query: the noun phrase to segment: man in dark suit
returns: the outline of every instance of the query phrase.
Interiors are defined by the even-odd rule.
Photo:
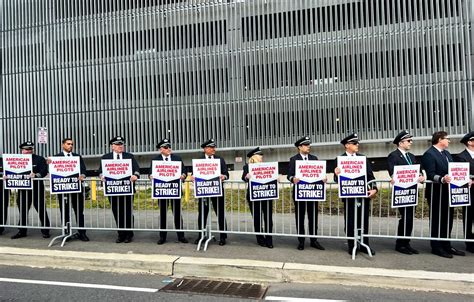
[[[305,218],[305,214],[307,211],[308,219],[308,231],[309,235],[317,235],[318,225],[318,203],[314,201],[296,201],[295,194],[295,185],[301,180],[295,177],[296,163],[297,160],[319,160],[315,155],[310,154],[311,148],[311,140],[309,136],[304,136],[296,141],[294,144],[299,153],[290,158],[287,178],[293,185],[293,197],[297,230],[299,235],[305,235],[305,230],[304,226]],[[325,250],[325,248],[318,242],[316,238],[310,238],[310,246],[320,250]],[[297,247],[298,250],[304,250],[305,237],[298,237],[299,243]]]
[[[404,130],[403,129],[395,138],[393,142],[398,148],[389,154],[387,161],[388,161],[388,171],[390,176],[393,177],[394,170],[394,166],[405,165],[412,165],[417,164],[415,156],[409,152],[413,142],[411,134]],[[413,228],[413,222],[415,210],[415,206],[411,206],[407,207],[402,207],[398,208],[400,215],[397,236],[411,236]],[[395,250],[401,253],[409,255],[415,254],[419,254],[419,252],[410,246],[410,239],[397,238],[396,243]],[[420,176],[418,180],[420,182],[424,182],[424,176]]]
[[[453,224],[453,210],[449,205],[449,183],[451,179],[448,174],[448,163],[454,161],[451,155],[447,150],[450,140],[446,131],[440,131],[434,133],[431,140],[432,146],[422,155],[422,167],[426,171],[427,179],[433,183],[427,183],[425,192],[430,206],[430,217],[431,243],[432,253],[439,256],[447,258],[451,258],[455,255],[464,256],[464,252],[458,250],[452,247],[449,241],[436,240],[436,238],[449,238],[450,236]]]
[[[58,200],[60,208],[61,216],[63,212],[62,209],[64,200],[64,207],[65,205],[63,224],[64,226],[70,223],[70,212],[71,206],[76,216],[76,222],[80,228],[85,228],[84,227],[84,193],[83,189],[80,193],[62,194],[57,195]],[[76,153],[72,152],[74,144],[72,138],[66,138],[62,140],[62,151],[54,156],[59,157],[70,157],[72,156],[79,157],[80,161],[80,173],[79,177],[81,182],[85,180],[86,166],[82,156]],[[90,240],[86,234],[86,229],[80,229],[76,235],[77,239],[81,240],[86,242]]]
[[[3,180],[3,162],[1,156],[0,159],[0,224],[6,225],[7,224],[8,212],[9,200],[10,194],[9,196],[10,190],[8,190],[4,189]],[[4,226],[0,226],[0,235],[2,235],[5,229]]]
[[[118,228],[125,228],[129,229],[133,228],[133,195],[122,195],[120,196],[110,196],[108,197],[113,213]],[[112,152],[103,155],[101,159],[117,159],[115,160],[124,159],[131,159],[132,163],[132,177],[131,175],[130,180],[133,184],[140,176],[138,163],[132,154],[124,151],[125,138],[121,136],[117,136],[108,141],[112,148]],[[129,230],[122,231],[118,230],[118,238],[116,239],[116,243],[130,243],[132,240],[134,235],[133,231]],[[102,171],[102,165],[99,170],[103,180]]]
[[[204,198],[199,199],[198,219],[198,223],[199,231],[206,227],[209,210],[209,198],[212,203],[212,206],[218,218],[219,231],[225,231],[227,230],[225,218],[225,199],[224,188],[222,191],[222,197]],[[204,154],[201,158],[208,159],[220,159],[221,174],[220,178],[223,181],[229,178],[229,174],[227,166],[224,159],[216,155],[216,144],[214,139],[210,139],[201,144],[201,148],[203,148]],[[219,245],[222,246],[226,244],[227,234],[225,233],[220,233]],[[200,238],[195,240],[195,244],[199,243]]]
[[[455,156],[455,160],[461,162],[470,162],[470,174],[472,179],[474,172],[474,131],[471,131],[462,138],[460,142],[466,146],[465,150]],[[471,205],[463,207],[463,221],[465,236],[466,239],[474,239],[473,231],[474,203],[473,204],[474,194],[474,185],[471,185],[470,192]],[[474,242],[466,242],[466,250],[474,254]]]
[[[34,143],[30,141],[22,143],[19,147],[21,150],[22,154],[32,154],[32,162],[33,166],[31,176],[33,183],[33,190],[19,190],[17,203],[20,214],[20,218],[19,225],[26,227],[24,228],[20,228],[17,234],[13,235],[10,239],[15,239],[22,238],[27,236],[27,227],[26,229],[28,213],[32,203],[37,211],[42,225],[44,227],[50,227],[50,223],[47,211],[46,210],[45,203],[44,184],[42,180],[37,181],[33,178],[44,178],[48,173],[48,167],[46,161],[43,157],[34,154]],[[50,238],[50,230],[45,228],[41,230],[43,238]]]
[[[357,210],[357,228],[361,228],[362,210],[364,215],[364,226],[363,233],[368,235],[370,208],[370,199],[376,196],[377,190],[377,186],[373,183],[369,185],[368,195],[367,198],[343,198],[341,199],[345,206],[344,217],[345,215],[345,230],[348,237],[354,237],[354,222],[355,206]],[[359,139],[357,134],[354,133],[341,140],[341,144],[345,147],[345,152],[340,156],[366,156],[358,152],[359,148]],[[367,182],[375,179],[371,164],[367,159],[366,164],[366,170]],[[348,239],[348,253],[351,254],[354,247],[354,239]],[[335,167],[334,180],[338,183],[338,176],[341,172],[340,167]],[[366,247],[357,249],[364,253],[369,253]],[[363,244],[369,245],[369,239],[364,236]],[[372,255],[375,255],[375,251],[370,248]]]
[[[175,229],[179,230],[183,228],[183,222],[181,212],[181,199],[159,199],[160,215],[160,229],[167,229],[167,210],[170,203],[171,205],[174,218]],[[180,156],[172,153],[171,143],[169,139],[166,138],[161,141],[156,146],[161,153],[151,160],[162,161],[170,161],[181,162],[181,181],[185,180],[186,176],[184,164]],[[160,231],[160,238],[156,244],[161,245],[166,242],[167,235],[167,231]],[[188,240],[184,236],[184,232],[178,232],[177,233],[178,241],[184,243],[188,243]]]

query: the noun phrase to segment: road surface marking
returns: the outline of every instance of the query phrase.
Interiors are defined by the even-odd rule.
[[[319,299],[302,298],[286,297],[272,296],[268,296],[264,298],[266,299],[264,300],[271,301],[285,301],[291,302],[295,301],[310,302],[343,302],[348,300],[339,300]]]
[[[38,280],[18,279],[4,278],[0,278],[0,282],[18,283],[29,284],[49,285],[56,286],[76,287],[83,288],[88,288],[105,289],[114,290],[127,291],[146,292],[153,293],[158,291],[158,289],[149,288],[133,287],[110,285],[95,284],[81,283],[68,282],[48,281]]]

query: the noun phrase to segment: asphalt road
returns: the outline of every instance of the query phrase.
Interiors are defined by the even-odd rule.
[[[157,291],[172,280],[167,277],[152,275],[137,275],[82,271],[74,271],[6,266],[0,266],[0,301],[118,301],[242,301],[243,299],[230,298],[221,296],[190,294],[176,294]],[[332,301],[337,300],[362,301],[472,301],[474,296],[448,294],[428,292],[416,292],[364,287],[357,287],[317,284],[296,284],[270,283],[265,299],[269,301],[287,301],[307,299],[311,301]]]

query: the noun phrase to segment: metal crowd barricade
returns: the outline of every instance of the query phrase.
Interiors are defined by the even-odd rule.
[[[102,183],[98,178],[90,178],[83,182],[84,220],[84,226],[79,226],[76,218],[76,214],[72,208],[72,203],[69,203],[69,207],[60,207],[58,202],[65,202],[59,199],[59,195],[51,195],[49,187],[49,178],[34,179],[35,182],[43,181],[44,185],[44,198],[38,198],[38,205],[45,204],[44,209],[41,214],[41,219],[31,205],[26,219],[20,219],[20,215],[28,204],[29,198],[25,198],[24,190],[5,190],[1,187],[1,194],[0,227],[26,229],[56,230],[61,232],[48,243],[50,247],[58,240],[62,240],[61,247],[71,237],[80,230],[121,231],[127,230],[134,231],[149,231],[157,233],[157,238],[160,231],[178,232],[174,225],[174,221],[171,209],[167,210],[167,228],[163,229],[159,227],[160,220],[158,207],[159,201],[151,198],[151,185],[149,180],[145,179],[137,180],[133,208],[133,219],[132,228],[118,228],[114,219],[108,198],[103,196]],[[183,197],[181,204],[183,223],[179,232],[201,232],[197,226],[197,203],[189,197]],[[64,211],[69,211],[70,223],[63,223]],[[47,225],[43,225],[42,221],[47,221],[46,216],[51,222]],[[29,190],[33,196],[38,193],[34,190]],[[63,197],[68,198],[69,194],[64,194]]]
[[[168,208],[166,212],[167,218],[167,228],[160,228],[159,201],[161,200],[151,198],[151,182],[147,179],[140,179],[135,182],[135,192],[133,200],[133,216],[132,228],[119,228],[114,218],[108,197],[104,196],[102,186],[102,182],[99,178],[86,179],[87,184],[84,196],[84,212],[85,220],[84,227],[80,227],[76,224],[70,227],[72,231],[87,230],[114,231],[143,231],[156,232],[158,238],[160,232],[164,231],[169,232],[177,232],[192,233],[201,232],[197,226],[197,206],[195,202],[185,196],[181,199],[181,206],[182,224],[180,229],[174,228],[174,218],[171,209],[171,205],[167,204]],[[118,211],[120,216],[120,207]]]
[[[463,241],[474,241],[465,237],[463,224],[461,207],[454,208],[454,221],[450,238],[431,237],[430,208],[425,197],[425,184],[420,184],[419,197],[411,236],[399,236],[397,233],[399,214],[397,209],[392,209],[390,204],[391,188],[389,180],[376,180],[378,191],[376,196],[370,203],[361,206],[370,206],[370,226],[367,234],[363,234],[363,210],[361,227],[357,228],[357,211],[354,211],[354,237],[348,237],[345,232],[344,203],[339,200],[336,183],[327,183],[327,201],[317,203],[318,226],[313,235],[309,235],[307,215],[305,217],[305,234],[298,234],[296,226],[295,205],[292,196],[292,185],[288,182],[280,182],[280,198],[272,203],[273,223],[272,231],[255,232],[253,224],[253,219],[246,196],[247,184],[241,181],[224,181],[226,225],[226,230],[219,230],[216,217],[210,205],[207,227],[198,228],[198,201],[193,197],[192,182],[186,182],[181,202],[182,224],[179,230],[174,226],[173,213],[169,208],[166,212],[167,218],[167,228],[160,229],[159,200],[151,199],[151,182],[147,179],[137,180],[133,209],[134,224],[131,229],[117,228],[107,197],[103,196],[102,183],[98,178],[87,179],[84,195],[84,210],[85,222],[83,227],[76,222],[76,216],[71,207],[67,208],[63,207],[63,213],[60,212],[59,201],[56,195],[50,195],[49,179],[34,179],[34,182],[44,181],[44,212],[40,213],[44,219],[40,219],[36,211],[30,209],[24,226],[19,224],[21,221],[19,207],[23,211],[28,204],[22,191],[3,190],[0,226],[8,228],[58,230],[62,233],[50,241],[51,246],[55,240],[62,239],[62,246],[74,232],[81,230],[116,231],[123,230],[156,232],[157,238],[160,231],[172,232],[199,233],[201,238],[206,238],[203,250],[207,250],[208,244],[215,234],[222,233],[248,235],[267,235],[289,237],[321,238],[354,240],[353,260],[357,245],[363,245],[364,237],[380,238]],[[64,211],[69,211],[71,223],[63,225],[61,217],[64,216]],[[42,220],[46,221],[46,213],[50,221],[50,225],[43,225]],[[39,193],[32,190],[31,195]],[[201,244],[196,248],[200,250]]]
[[[317,202],[318,226],[313,235],[309,234],[307,219],[307,213],[305,219],[305,234],[298,234],[296,227],[296,220],[292,195],[292,185],[288,182],[280,182],[280,199],[273,202],[273,232],[255,232],[253,228],[253,219],[246,197],[247,184],[241,181],[224,181],[227,227],[226,231],[220,231],[211,205],[209,209],[207,228],[198,229],[198,202],[192,194],[192,183],[186,182],[183,186],[190,188],[184,192],[181,202],[183,223],[179,231],[190,233],[200,233],[200,237],[206,239],[203,250],[207,250],[208,244],[214,233],[222,233],[250,235],[266,235],[292,237],[345,239],[353,239],[360,242],[360,236],[346,237],[344,230],[344,204],[337,198],[337,188],[334,183],[328,183],[327,198],[326,202]],[[76,220],[76,216],[71,207],[71,203],[60,211],[59,203],[65,200],[59,200],[58,195],[51,195],[49,189],[49,178],[42,179],[45,183],[45,201],[51,222],[49,229],[60,230],[61,234],[52,239],[49,246],[53,245],[56,240],[62,240],[61,247],[76,232],[80,230],[119,231],[127,230],[156,232],[158,237],[159,231],[176,232],[174,225],[173,214],[171,210],[167,210],[167,229],[160,229],[159,200],[151,199],[151,182],[147,179],[139,179],[136,183],[136,191],[134,195],[133,212],[134,221],[131,228],[118,228],[114,219],[108,198],[103,195],[102,182],[97,178],[89,178],[84,183],[84,227],[79,226]],[[18,215],[11,197],[10,196],[8,222],[3,226],[10,227],[17,227]],[[27,228],[42,228],[39,220],[30,210]],[[69,211],[70,223],[63,225],[61,217],[64,217],[65,211]],[[201,249],[201,244],[197,244],[197,250]],[[10,195],[17,197],[18,193],[14,193]]]
[[[441,215],[441,213],[431,213],[432,209],[425,195],[426,189],[426,185],[433,182],[429,181],[419,184],[418,199],[418,204],[416,207],[413,222],[413,230],[411,236],[400,236],[398,233],[398,225],[401,217],[399,211],[395,208],[391,208],[391,192],[392,188],[389,180],[375,180],[378,190],[377,197],[371,201],[371,212],[369,233],[362,236],[378,238],[408,239],[449,241],[468,242],[474,242],[474,239],[466,239],[464,230],[468,227],[467,222],[463,222],[462,211],[462,207],[450,207],[447,211],[453,211],[453,223],[451,227],[449,225],[439,225],[437,232],[439,235],[442,227],[446,228],[447,233],[451,235],[446,238],[440,237],[431,237],[431,226],[430,215]],[[404,233],[406,227],[406,222],[401,226]],[[441,186],[441,190],[445,190],[444,186]],[[440,191],[440,195],[444,192]]]
[[[358,232],[355,229],[355,237],[350,237],[346,236],[344,228],[344,203],[338,199],[337,184],[333,183],[327,183],[327,198],[325,202],[316,202],[317,208],[315,215],[319,215],[318,220],[317,232],[313,229],[313,235],[309,234],[307,218],[307,213],[305,217],[305,234],[298,234],[296,226],[295,205],[292,195],[292,185],[288,182],[280,182],[279,200],[273,201],[273,232],[254,232],[253,219],[248,202],[246,198],[247,184],[242,181],[224,181],[226,201],[226,209],[227,231],[220,231],[215,223],[211,223],[212,227],[209,233],[220,233],[254,235],[265,235],[291,237],[320,238],[354,240],[361,243],[361,237],[357,237]],[[204,250],[208,249],[206,244]]]
[[[200,233],[201,240],[197,246],[197,250],[207,250],[208,245],[214,234],[221,233],[251,235],[265,235],[295,237],[343,239],[358,239],[353,237],[346,237],[344,230],[344,204],[337,198],[337,189],[334,183],[328,183],[327,201],[317,203],[318,209],[315,215],[319,215],[318,229],[313,231],[314,235],[309,235],[308,224],[305,220],[305,234],[298,234],[296,227],[296,221],[292,196],[292,185],[288,182],[280,182],[280,200],[273,202],[273,232],[255,232],[253,228],[253,220],[248,203],[245,196],[247,188],[246,182],[238,181],[225,181],[224,185],[227,229],[223,231],[219,230],[216,216],[213,212],[212,204],[209,206],[208,221],[202,229],[198,229],[198,201],[193,197],[192,182],[186,182],[183,187],[189,187],[183,194],[181,202],[183,222],[180,231],[190,233]],[[84,212],[85,220],[84,227],[79,227],[76,223],[62,226],[62,234],[52,240],[51,245],[55,240],[62,239],[62,244],[76,231],[83,230],[122,231],[126,230],[135,231],[149,231],[158,233],[161,231],[174,232],[178,231],[174,226],[173,214],[171,210],[167,210],[167,229],[160,229],[159,200],[151,199],[151,182],[147,179],[137,180],[133,211],[134,222],[132,228],[118,228],[114,219],[107,197],[103,196],[102,183],[99,178],[86,179],[87,189],[84,195]],[[75,216],[70,207],[66,210],[64,206],[63,211],[68,210],[72,221]]]
[[[27,232],[28,229],[38,229],[47,233],[53,230],[62,230],[60,213],[56,210],[58,207],[57,199],[53,197],[48,189],[49,183],[49,178],[36,178],[32,180],[34,184],[32,190],[10,190],[4,189],[2,180],[1,194],[0,226],[3,227],[19,229],[20,232]]]

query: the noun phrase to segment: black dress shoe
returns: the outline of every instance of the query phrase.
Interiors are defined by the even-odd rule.
[[[51,237],[49,233],[45,233],[47,234],[42,234],[42,237],[46,239]]]
[[[77,236],[78,239],[84,242],[86,242],[90,241],[90,240],[87,235],[83,233],[79,233]]]
[[[419,251],[415,249],[414,249],[409,245],[407,245],[406,248],[413,254],[419,254]]]
[[[119,243],[120,243],[124,242],[124,238],[122,237],[117,237],[116,241],[114,242]]]
[[[304,250],[304,242],[300,242],[297,247],[298,250]]]
[[[219,240],[219,245],[222,246],[226,245],[226,239],[223,239],[223,238]]]
[[[453,256],[449,253],[444,250],[445,249],[439,248],[435,248],[433,249],[432,249],[431,253],[435,255],[437,255],[441,257],[448,258],[453,258]]]
[[[266,240],[265,241],[265,246],[269,248],[270,249],[274,248],[273,247],[273,241],[272,239],[268,239]]]
[[[161,245],[165,243],[167,241],[163,238],[160,238],[157,243],[159,245]]]
[[[403,254],[412,255],[413,253],[407,248],[409,247],[403,246],[398,246],[394,249],[397,251]]]
[[[361,252],[367,254],[368,254],[368,252],[367,248],[362,246],[360,249]],[[369,247],[370,250],[373,257],[375,254],[376,254],[374,250]]]
[[[319,250],[325,250],[325,249],[318,241],[314,241],[310,243],[310,246]]]
[[[264,237],[262,236],[257,236],[257,243],[259,246],[266,247],[266,241]]]
[[[446,252],[452,255],[461,256],[465,256],[465,253],[462,251],[458,250],[453,247],[446,249]]]
[[[123,242],[125,243],[129,243],[132,242],[132,237],[126,237]]]
[[[182,237],[183,238],[178,238],[178,241],[182,243],[189,243],[189,242],[186,238]]]
[[[12,236],[11,239],[17,239],[22,238],[27,236],[27,234],[19,232],[18,233]]]
[[[201,237],[198,237],[194,242],[194,244],[198,244],[201,239]],[[204,238],[203,243],[205,240]]]

